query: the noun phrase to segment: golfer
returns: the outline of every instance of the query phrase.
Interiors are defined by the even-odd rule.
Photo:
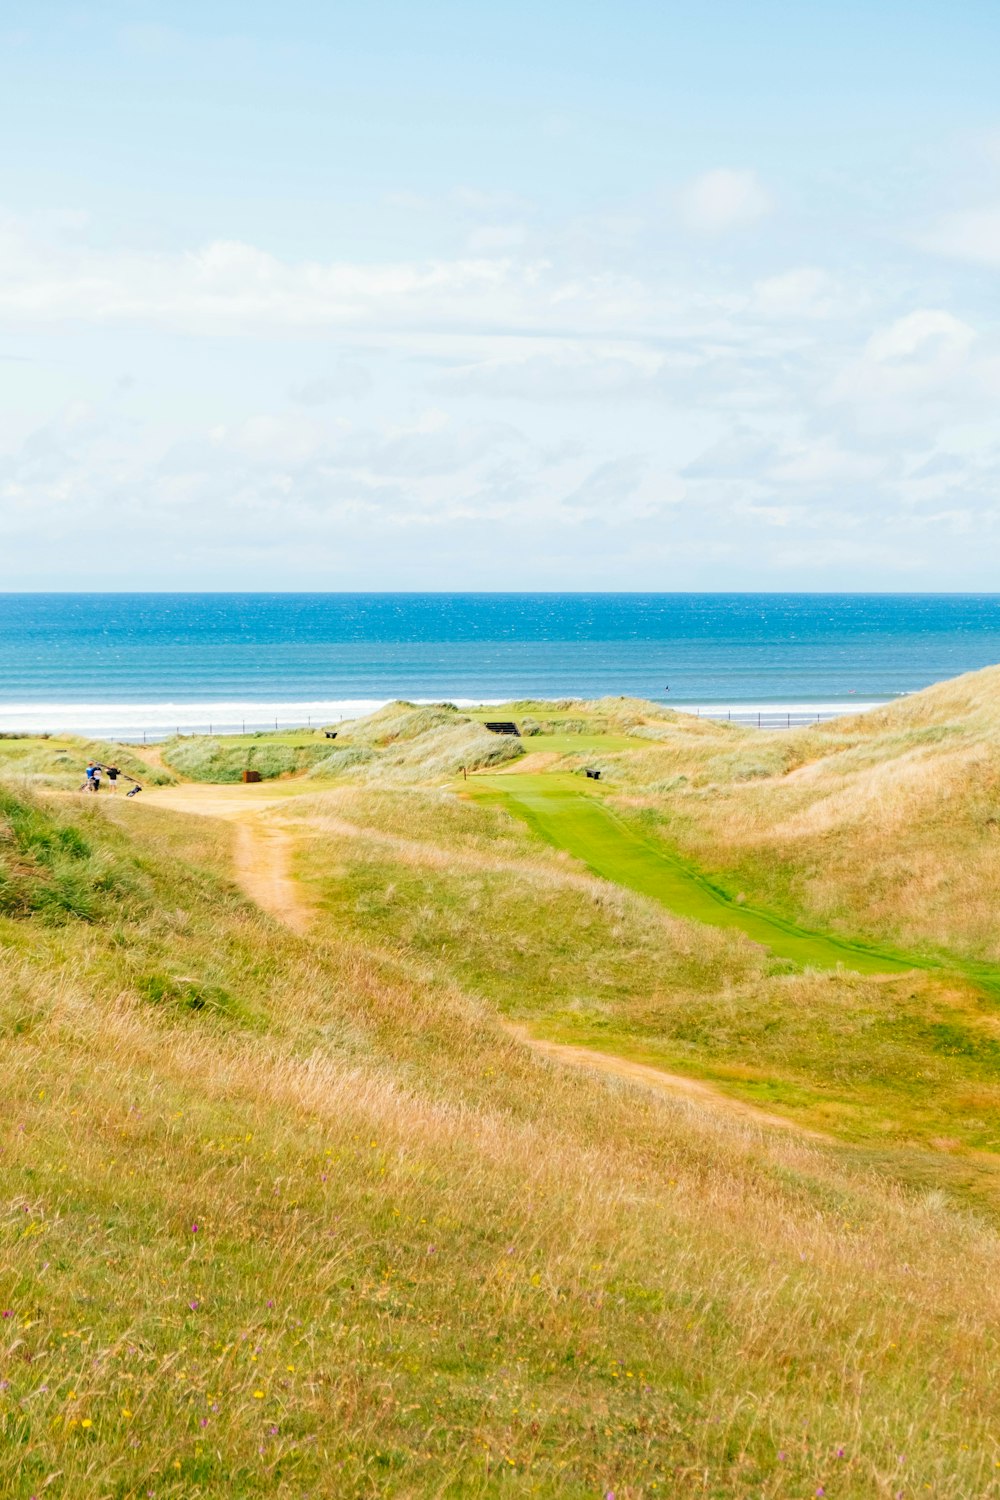
[[[117,787],[117,779],[119,774],[119,770],[115,765],[110,765],[105,768],[109,784],[109,789],[112,794],[116,793]]]

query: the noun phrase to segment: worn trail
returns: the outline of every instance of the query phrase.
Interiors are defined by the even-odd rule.
[[[618,1078],[675,1098],[684,1098],[703,1106],[722,1111],[752,1123],[784,1129],[819,1140],[831,1138],[791,1120],[725,1094],[707,1082],[663,1070],[654,1066],[590,1048],[532,1036],[526,1028],[511,1023],[507,1029],[536,1052],[560,1063]]]
[[[220,818],[235,823],[234,865],[237,881],[246,894],[261,908],[300,934],[310,926],[311,913],[302,896],[301,888],[291,872],[293,845],[290,833],[279,823],[264,820],[261,814],[288,800],[282,795],[268,794],[266,787],[227,786],[185,783],[177,786],[153,790],[148,797],[150,803],[177,811]]]

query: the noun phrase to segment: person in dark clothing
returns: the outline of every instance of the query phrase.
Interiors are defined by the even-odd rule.
[[[108,765],[105,769],[109,784],[109,789],[112,794],[116,793],[117,787],[117,779],[119,775],[119,769],[113,765]]]

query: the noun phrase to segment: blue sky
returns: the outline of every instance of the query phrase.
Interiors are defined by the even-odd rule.
[[[0,490],[0,588],[639,588],[994,589],[1000,531],[1000,97],[996,85],[1000,10],[988,3],[698,3],[456,4],[102,4],[5,6],[0,38]]]

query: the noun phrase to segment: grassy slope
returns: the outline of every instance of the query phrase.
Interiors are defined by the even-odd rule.
[[[684,720],[658,733],[656,744],[642,755],[612,757],[612,772],[623,795],[617,809],[647,834],[657,835],[724,877],[730,890],[806,922],[901,948],[956,953],[992,964],[1000,957],[1000,941],[994,915],[1000,892],[1000,668],[992,668],[936,687],[874,713],[807,730],[767,734]]]
[[[82,810],[86,838],[134,875],[136,908],[110,903],[90,921],[8,918],[2,928],[4,1075],[2,1155],[0,1491],[12,1495],[96,1496],[481,1494],[650,1495],[871,1495],[890,1483],[954,1497],[995,1493],[998,1345],[993,1233],[932,1197],[905,1195],[820,1149],[699,1117],[628,1089],[549,1067],[506,1038],[467,987],[411,954],[381,955],[361,929],[333,923],[318,942],[296,939],[257,914],[225,884],[229,835],[215,824],[122,804]],[[79,828],[80,812],[37,814]]]
[[[862,973],[902,972],[914,966],[905,960],[826,935],[808,932],[752,908],[726,900],[695,868],[671,854],[669,850],[647,841],[619,817],[599,792],[583,792],[578,777],[548,774],[477,778],[470,795],[504,808],[524,818],[540,837],[578,857],[598,875],[659,900],[672,911],[700,922],[741,931],[779,957],[786,958],[802,966],[829,968],[844,964]]]
[[[334,742],[327,738],[323,729],[216,737],[192,735],[169,740],[162,747],[163,761],[183,776],[199,782],[238,783],[245,769],[257,770],[264,781],[307,773],[323,782],[343,776],[403,781],[455,776],[464,766],[471,770],[502,763],[521,754],[520,743],[488,733],[478,722],[449,707],[393,703],[363,719],[338,725]]]
[[[904,1170],[999,1201],[992,1166],[949,1153],[956,1147],[992,1151],[1000,1145],[996,1072],[1000,1054],[994,999],[952,977],[908,972],[890,975],[798,971],[733,928],[717,929],[671,915],[651,900],[587,878],[579,865],[543,845],[492,801],[460,800],[440,791],[377,792],[354,787],[297,804],[304,847],[301,866],[317,908],[386,951],[410,954],[440,980],[455,977],[506,1015],[553,1039],[592,1046],[713,1080],[740,1097],[783,1110],[804,1123],[877,1148],[888,1142],[909,1152]]]
[[[6,784],[25,782],[33,786],[75,790],[82,784],[87,761],[94,759],[104,764],[116,764],[125,774],[138,777],[147,785],[160,785],[172,780],[169,774],[144,762],[139,752],[128,746],[66,735],[0,736],[0,772]]]
[[[937,978],[793,974],[739,934],[679,921],[645,898],[600,884],[514,819],[413,781],[421,751],[374,745],[395,791],[362,783],[283,802],[320,915],[313,940],[296,939],[256,913],[229,885],[230,829],[133,803],[7,807],[0,853],[18,889],[0,922],[0,1027],[4,1036],[0,1252],[0,1494],[74,1497],[230,1495],[747,1495],[998,1494],[996,1232],[956,1205],[971,1193],[991,1207],[994,1157],[996,1145],[995,1019],[978,996]],[[549,1032],[700,1070],[870,1144],[861,1149],[782,1139],[535,1059],[498,1024],[504,1011]],[[697,736],[702,759],[776,753],[632,709],[593,720],[575,704],[553,733],[678,737],[631,756],[633,815],[685,825],[662,791]],[[68,867],[90,902],[80,911],[36,896]]]

